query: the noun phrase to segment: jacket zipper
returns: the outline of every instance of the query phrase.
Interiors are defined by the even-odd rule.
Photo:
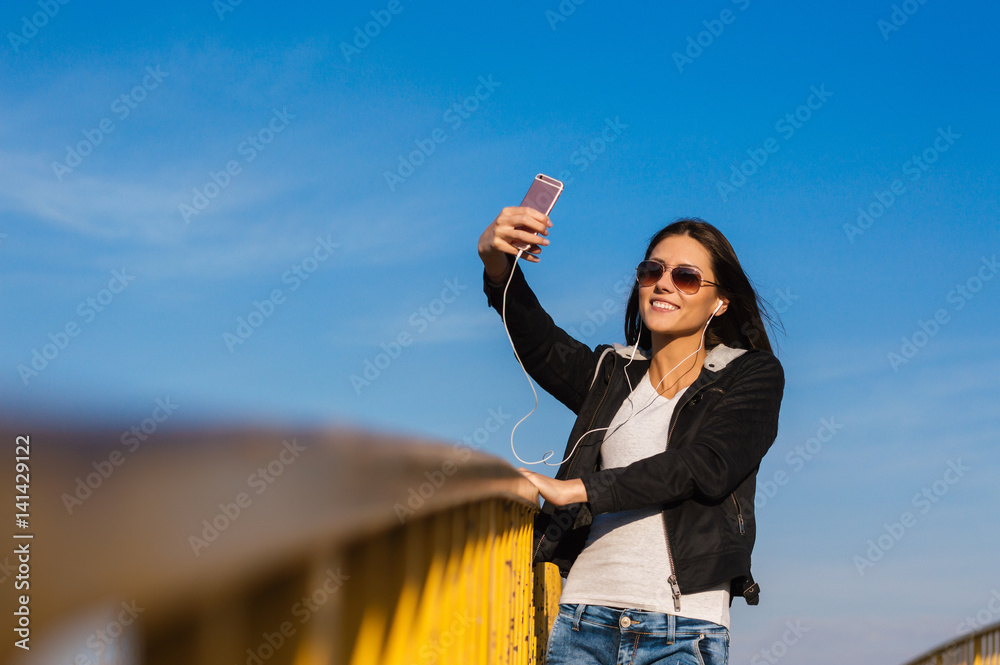
[[[672,554],[672,550],[671,541],[667,532],[666,517],[664,512],[662,521],[671,573],[668,578],[674,603],[674,608],[675,612],[680,612],[681,606],[681,594],[676,575],[676,571]],[[669,444],[675,426],[679,419],[679,413],[698,393],[702,392],[716,380],[714,380],[701,388],[698,392],[691,395],[681,404],[677,407],[672,418],[673,422],[668,430],[667,448]]]
[[[730,495],[735,505],[737,512],[737,517],[739,526],[740,534],[745,536],[745,527],[740,505],[734,493]]]
[[[589,431],[594,422],[598,411],[606,397],[610,389],[611,379],[609,379],[604,392],[597,406],[594,411],[591,419],[586,431]],[[573,467],[577,457],[572,457],[569,461],[569,465],[567,468],[567,477],[570,477]],[[542,543],[545,539],[545,532],[540,537],[533,556],[533,560],[537,555]],[[616,354],[612,356],[613,362],[611,371],[613,379],[614,370],[617,364],[617,359]]]
[[[676,576],[676,571],[672,554],[672,550],[671,541],[667,531],[666,514],[662,512],[662,521],[670,568],[670,575],[668,579],[674,604],[674,611],[679,613],[681,609],[681,594],[678,582]],[[669,448],[669,443],[675,425],[679,417],[680,410],[684,408],[691,398],[690,397],[676,409],[674,414],[673,423],[668,431],[667,448]]]

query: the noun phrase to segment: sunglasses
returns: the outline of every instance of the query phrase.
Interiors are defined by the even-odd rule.
[[[690,266],[674,266],[669,271],[671,282],[678,291],[687,295],[693,295],[697,293],[703,283],[715,286],[718,284],[703,279],[698,269]],[[636,269],[636,280],[641,287],[648,287],[654,285],[661,279],[668,267],[656,260],[644,260],[639,263]]]

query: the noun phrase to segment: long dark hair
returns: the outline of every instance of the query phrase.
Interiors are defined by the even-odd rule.
[[[648,260],[653,250],[664,238],[686,234],[700,243],[711,255],[712,269],[720,296],[730,300],[725,313],[712,319],[705,336],[705,348],[709,349],[721,343],[731,347],[772,351],[764,320],[773,328],[782,326],[775,316],[770,313],[768,304],[761,298],[745,273],[729,241],[716,227],[698,218],[682,218],[666,226],[652,237],[643,258]],[[634,282],[626,308],[624,328],[627,345],[638,344],[641,348],[652,349],[651,332],[643,324],[639,311],[639,284]]]

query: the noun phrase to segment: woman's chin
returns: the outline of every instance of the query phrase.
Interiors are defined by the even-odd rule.
[[[671,326],[659,326],[656,328],[649,328],[654,344],[659,340],[660,344],[663,345],[679,339],[689,338],[696,342],[700,338],[701,332],[701,328],[679,328]]]

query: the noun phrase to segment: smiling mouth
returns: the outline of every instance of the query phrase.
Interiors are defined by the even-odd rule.
[[[654,310],[661,311],[675,311],[680,308],[664,301],[652,301],[651,306]]]

